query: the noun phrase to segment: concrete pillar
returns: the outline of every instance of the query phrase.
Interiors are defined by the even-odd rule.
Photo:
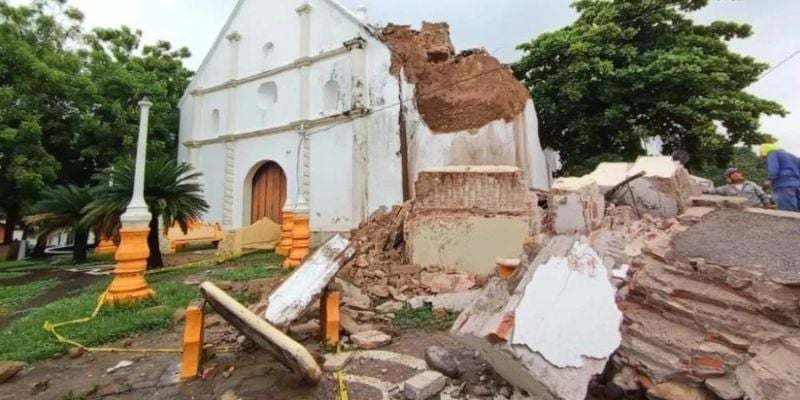
[[[227,135],[231,135],[237,132],[237,85],[239,61],[239,44],[242,37],[238,32],[233,32],[226,37],[230,43],[229,76],[229,81],[227,87],[228,98],[226,131]],[[233,228],[234,199],[235,172],[236,159],[236,144],[231,136],[225,142],[225,154],[224,169],[225,173],[224,188],[223,211],[223,225],[224,229],[228,230]]]
[[[235,149],[236,143],[232,138],[228,137],[225,141],[224,177],[223,204],[223,229],[228,230],[233,229],[234,190],[235,168],[235,158],[236,154]]]
[[[368,133],[367,120],[363,118],[357,118],[352,121],[353,131],[352,206],[352,216],[355,224],[368,219],[368,171],[369,167],[368,152]],[[360,37],[344,43],[350,51],[351,65],[351,112],[358,114],[365,111],[369,108],[368,79],[367,71],[366,50],[367,41]]]

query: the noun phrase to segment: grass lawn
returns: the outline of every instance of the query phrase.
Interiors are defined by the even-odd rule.
[[[215,271],[210,275],[214,278],[225,281],[234,281],[241,282],[265,278],[271,278],[277,276],[282,276],[288,274],[290,270],[272,266],[257,265],[257,266],[239,268],[228,270]]]
[[[52,267],[50,264],[44,261],[7,261],[3,262],[0,262],[0,273],[13,272],[28,272],[36,270],[51,269]]]
[[[46,280],[38,280],[22,284],[0,286],[0,315],[4,315],[13,307],[41,294],[56,284],[59,280],[55,279],[48,279]]]
[[[115,308],[103,308],[95,319],[87,323],[61,327],[57,331],[62,335],[87,346],[97,346],[141,332],[175,327],[173,315],[177,309],[186,307],[192,300],[201,296],[196,286],[183,284],[186,276],[209,269],[208,264],[195,267],[147,275],[147,281],[157,293],[156,299],[135,306]],[[109,282],[108,278],[84,290],[79,295],[59,300],[35,310],[16,320],[6,329],[0,332],[0,360],[32,361],[49,358],[55,354],[66,351],[70,346],[59,342],[48,332],[42,328],[46,320],[55,323],[90,316],[95,307],[98,298]],[[280,257],[270,253],[258,253],[230,261],[230,267],[218,266],[227,269],[211,272],[212,280],[222,280],[231,276],[246,280],[254,279],[264,275],[281,273],[277,267]],[[257,300],[256,296],[248,293],[233,293],[234,297],[245,303]],[[269,265],[277,268],[268,269]]]
[[[393,322],[395,326],[406,329],[446,330],[451,328],[460,313],[449,309],[443,309],[435,310],[429,305],[418,308],[414,308],[406,307],[395,313]]]

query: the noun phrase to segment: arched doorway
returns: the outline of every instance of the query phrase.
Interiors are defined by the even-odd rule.
[[[285,203],[287,195],[287,188],[286,177],[281,167],[276,163],[271,161],[262,165],[255,173],[252,180],[251,209],[251,224],[256,222],[264,218],[269,218],[277,224],[281,224],[282,209]]]

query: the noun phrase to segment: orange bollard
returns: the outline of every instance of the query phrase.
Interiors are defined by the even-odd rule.
[[[521,261],[518,259],[496,259],[496,267],[498,274],[502,278],[506,278],[510,277],[519,266]]]
[[[104,304],[123,304],[136,302],[155,296],[155,291],[149,288],[145,278],[145,274],[149,252],[147,237],[150,230],[148,226],[132,228],[124,228],[120,230],[121,241],[115,256],[116,266],[114,272],[114,278],[103,296]]]
[[[340,309],[341,293],[338,291],[326,291],[321,298],[320,314],[321,328],[321,340],[329,344],[337,344],[340,339]]]
[[[293,230],[294,214],[291,209],[284,209],[282,217],[281,234],[281,238],[278,246],[276,249],[276,254],[287,257],[289,256],[292,246],[292,234]]]
[[[104,235],[100,235],[99,238],[98,243],[94,250],[94,254],[111,254],[116,252],[117,247],[110,238]]]
[[[310,223],[309,214],[306,208],[306,212],[295,212],[294,216],[292,236],[292,248],[288,257],[284,262],[284,267],[295,268],[301,265],[310,252]]]
[[[202,357],[204,329],[204,316],[202,308],[202,302],[194,302],[186,309],[182,357],[181,366],[181,381],[187,381],[196,378],[199,374],[202,361]]]

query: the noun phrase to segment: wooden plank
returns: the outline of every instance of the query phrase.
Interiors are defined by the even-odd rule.
[[[280,362],[308,383],[316,384],[321,380],[322,374],[321,369],[313,357],[304,346],[296,342],[242,305],[226,293],[210,282],[204,282],[199,286],[202,294],[214,310],[224,319],[233,325],[243,334],[248,337],[259,346],[267,351]]]

